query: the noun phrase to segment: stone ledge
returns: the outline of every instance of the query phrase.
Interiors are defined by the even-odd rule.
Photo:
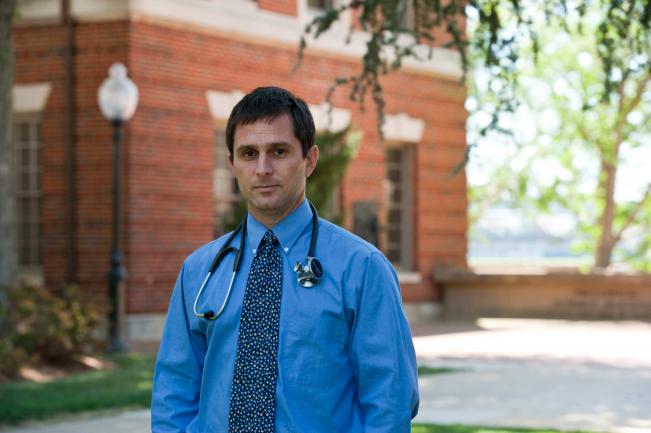
[[[554,318],[592,320],[651,320],[651,275],[641,274],[614,274],[610,275],[598,274],[560,273],[538,274],[480,274],[462,270],[438,270],[433,276],[442,294],[442,316],[447,319],[473,319],[485,317]]]
[[[603,286],[607,286],[616,283],[624,283],[628,285],[642,286],[651,288],[651,275],[647,274],[601,274],[595,273],[583,274],[576,272],[567,272],[500,274],[487,274],[475,273],[468,270],[451,270],[438,270],[433,273],[433,277],[436,282],[448,285],[454,285],[471,283],[483,286],[491,286],[497,284],[538,284],[542,282],[546,284],[560,284],[567,285],[577,283],[583,284],[588,283]]]

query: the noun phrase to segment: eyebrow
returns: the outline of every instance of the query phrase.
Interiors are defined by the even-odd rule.
[[[275,142],[264,143],[260,145],[258,144],[243,144],[236,146],[236,150],[247,149],[247,150],[252,149],[258,150],[260,148],[272,148],[280,146],[291,146],[291,143],[283,141],[273,141]]]

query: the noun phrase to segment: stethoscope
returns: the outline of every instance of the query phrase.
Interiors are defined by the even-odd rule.
[[[234,230],[220,249],[211,264],[207,274],[202,283],[199,289],[194,302],[193,311],[196,317],[202,317],[208,320],[215,320],[221,315],[230,297],[235,277],[239,269],[243,252],[245,247],[245,240],[247,221],[247,217],[245,217],[240,225]],[[232,274],[226,295],[219,310],[216,314],[212,310],[202,313],[197,311],[198,302],[207,283],[223,259],[231,252],[235,253],[235,258],[233,263]],[[316,209],[312,203],[308,201],[312,214],[312,231],[310,245],[307,257],[307,262],[305,266],[298,261],[294,267],[294,271],[297,275],[297,280],[300,285],[305,288],[312,288],[318,284],[323,276],[323,268],[319,260],[314,257],[314,252],[318,231],[318,215]],[[232,246],[230,244],[238,233],[241,233],[240,240],[239,249]]]

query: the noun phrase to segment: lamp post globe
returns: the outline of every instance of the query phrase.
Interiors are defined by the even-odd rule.
[[[108,319],[109,323],[109,352],[123,352],[129,350],[124,336],[124,288],[122,283],[126,278],[126,270],[123,264],[123,257],[120,247],[121,214],[120,210],[121,186],[121,135],[122,125],[134,115],[138,102],[138,90],[134,82],[127,77],[127,69],[122,63],[114,63],[109,69],[109,76],[101,85],[98,91],[98,104],[103,116],[113,125],[113,198],[112,221],[112,239],[110,259],[110,268],[108,276],[109,295],[111,306]]]
[[[137,87],[133,81],[127,77],[127,68],[121,63],[114,63],[109,69],[109,77],[104,80],[99,89],[98,94],[98,102],[100,110],[105,118],[112,122],[126,122],[132,117],[136,110],[138,102],[139,95]]]

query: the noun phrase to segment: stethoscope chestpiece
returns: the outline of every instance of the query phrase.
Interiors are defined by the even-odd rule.
[[[297,280],[300,285],[305,288],[312,288],[318,284],[323,276],[323,268],[319,260],[314,257],[307,257],[307,263],[305,267],[298,261],[294,267],[294,271],[297,275]]]

